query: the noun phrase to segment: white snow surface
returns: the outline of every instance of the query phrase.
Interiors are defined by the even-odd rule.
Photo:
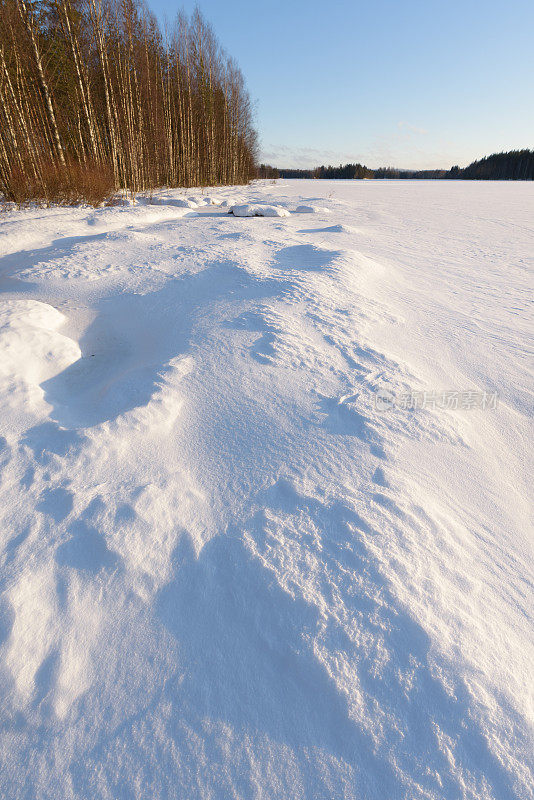
[[[2,547],[0,622],[1,735],[0,796],[16,800],[162,800],[168,798],[427,800],[533,798],[532,617],[532,297],[534,184],[504,182],[281,181],[194,192],[167,191],[121,208],[13,210],[0,215],[0,507]],[[432,408],[432,393],[445,391],[499,394],[497,408]],[[312,219],[297,215],[262,220],[233,217],[227,208],[237,205],[318,208]],[[430,392],[425,408],[374,407],[379,388],[399,396]]]
[[[300,205],[295,209],[296,213],[317,213],[319,212],[328,213],[330,209],[307,205]]]
[[[246,204],[235,205],[230,208],[228,213],[238,217],[285,217],[290,216],[290,212],[286,209],[280,206],[275,206],[269,205],[265,206]]]

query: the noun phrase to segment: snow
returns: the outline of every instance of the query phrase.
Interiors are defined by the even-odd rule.
[[[311,205],[300,205],[295,209],[296,213],[329,213],[329,209],[323,207],[319,207]]]
[[[282,217],[291,216],[288,210],[280,206],[266,206],[246,204],[242,204],[238,205],[234,205],[229,209],[228,213],[238,217]]]
[[[0,679],[2,683],[0,797],[36,799],[293,798],[507,799],[532,797],[532,679],[532,250],[534,186],[511,182],[279,181],[201,192],[164,191],[130,205],[95,210],[54,208],[4,212],[0,219],[0,512],[2,543],[2,594],[0,600]],[[227,209],[241,205],[284,209],[288,215],[262,219],[235,218]],[[288,211],[304,205],[318,209],[311,220]],[[402,407],[416,392],[424,407]],[[459,401],[442,408],[442,392]]]
[[[179,198],[171,198],[162,196],[152,198],[150,204],[159,205],[166,205],[184,208],[194,209],[199,206],[199,202],[194,201],[190,199]]]

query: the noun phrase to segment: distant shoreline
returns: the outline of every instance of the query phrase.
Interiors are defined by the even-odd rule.
[[[493,154],[473,162],[465,168],[454,166],[449,169],[425,170],[412,170],[384,167],[373,169],[359,163],[348,163],[337,167],[324,165],[311,169],[279,168],[261,164],[258,171],[259,177],[266,178],[274,178],[278,177],[287,179],[310,178],[320,179],[373,180],[387,179],[404,180],[519,180],[523,181],[534,180],[534,150],[525,149]]]
[[[278,179],[289,180],[333,180],[350,183],[355,181],[368,182],[374,182],[378,181],[385,182],[409,182],[413,181],[424,182],[433,182],[437,180],[447,182],[463,182],[467,183],[476,182],[484,182],[488,183],[497,182],[508,182],[512,183],[527,182],[534,179],[493,178],[484,179],[482,178],[465,178],[461,179],[447,178],[368,178],[361,179],[359,178],[331,178],[299,177],[287,177],[279,174]]]

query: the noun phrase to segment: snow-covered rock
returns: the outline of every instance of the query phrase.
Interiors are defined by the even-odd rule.
[[[194,200],[189,198],[188,199],[171,197],[160,197],[156,196],[152,198],[152,205],[164,205],[182,208],[186,208],[193,209],[198,207],[198,203]]]
[[[255,207],[247,204],[241,205],[235,205],[230,207],[228,213],[237,217],[251,217],[256,216]]]
[[[258,206],[257,216],[272,217],[289,217],[290,215],[288,210],[280,206],[266,206]]]
[[[259,205],[243,204],[245,205],[235,205],[231,207],[228,213],[238,217],[286,217],[290,216],[289,212],[284,208],[280,206],[269,205],[265,206]]]

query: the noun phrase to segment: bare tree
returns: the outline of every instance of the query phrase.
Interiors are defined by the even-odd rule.
[[[51,195],[50,183],[65,181],[71,185],[73,174],[112,174],[115,187],[138,191],[164,185],[183,186],[246,182],[254,175],[256,139],[249,97],[240,70],[222,51],[213,32],[197,10],[190,20],[181,14],[164,40],[156,21],[139,0],[0,0],[0,191],[13,199],[15,183],[19,188],[24,182],[48,199]]]

